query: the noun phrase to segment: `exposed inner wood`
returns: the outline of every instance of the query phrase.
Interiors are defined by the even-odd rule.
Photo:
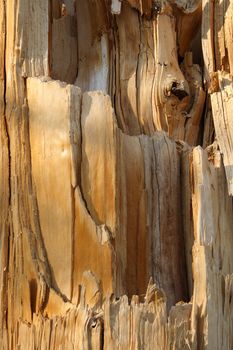
[[[0,171],[0,349],[106,349],[231,349],[233,338],[232,294],[233,290],[233,202],[233,129],[232,125],[233,93],[232,1],[162,0],[40,0],[1,0],[0,5]]]

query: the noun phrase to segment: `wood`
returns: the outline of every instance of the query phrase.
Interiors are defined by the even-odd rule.
[[[233,310],[232,306],[233,280],[233,187],[232,66],[232,2],[225,0],[217,2],[172,0],[168,1],[134,0],[63,0],[0,0],[0,279],[0,349],[8,350],[55,349],[133,349],[231,349],[233,342]]]

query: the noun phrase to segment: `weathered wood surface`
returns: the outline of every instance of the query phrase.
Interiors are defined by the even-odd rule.
[[[211,95],[211,101],[213,112],[213,118],[216,136],[220,149],[223,155],[223,159],[228,183],[228,190],[230,195],[233,195],[233,152],[232,137],[233,133],[232,126],[232,117],[231,117],[233,90],[232,82],[233,66],[232,28],[233,24],[232,17],[233,6],[231,1],[222,1],[215,3],[207,1],[203,1],[203,14],[204,18],[202,28],[202,38],[204,58],[205,76],[207,83],[208,90]]]
[[[0,0],[0,178],[0,349],[123,349],[233,349],[233,309],[232,304],[233,282],[233,210],[232,105],[232,2],[224,0],[218,2],[206,1],[92,0],[40,0]]]

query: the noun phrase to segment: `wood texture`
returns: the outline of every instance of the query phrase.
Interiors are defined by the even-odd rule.
[[[59,349],[138,349],[210,349],[233,349],[233,311],[232,304],[233,282],[233,211],[232,88],[232,1],[214,1],[88,0],[10,0],[0,0],[0,297],[0,350]]]

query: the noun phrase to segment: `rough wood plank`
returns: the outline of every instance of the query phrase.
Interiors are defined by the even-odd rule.
[[[233,93],[232,80],[229,74],[219,73],[218,78],[220,90],[221,91],[211,94],[211,101],[213,113],[213,117],[216,135],[218,143],[219,143],[220,149],[223,154],[223,159],[228,182],[228,190],[230,195],[233,195],[233,131],[232,119],[233,97]]]
[[[69,300],[71,298],[73,246],[73,226],[74,216],[72,206],[73,189],[77,183],[75,175],[77,160],[72,161],[72,148],[71,143],[75,143],[76,147],[80,147],[80,131],[73,129],[74,125],[79,125],[80,111],[80,91],[77,87],[63,86],[56,82],[44,82],[38,79],[27,79],[27,95],[28,99],[30,123],[29,122],[32,169],[32,176],[37,197],[38,209],[41,230],[47,253],[49,262],[53,271],[54,282],[62,293],[66,295]],[[54,204],[53,209],[51,206],[51,200]],[[75,137],[71,139],[73,132]],[[65,250],[66,254],[62,255]]]

